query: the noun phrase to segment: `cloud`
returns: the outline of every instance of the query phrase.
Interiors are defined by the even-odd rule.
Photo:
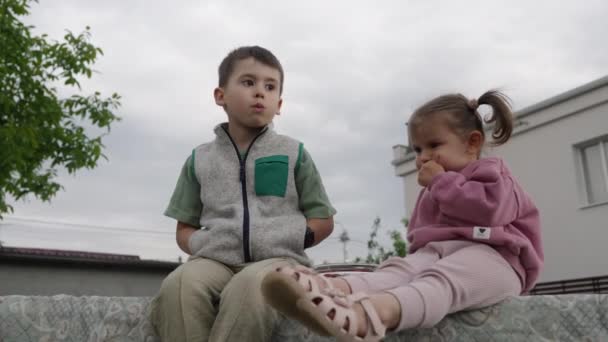
[[[162,216],[183,162],[193,147],[213,138],[212,127],[226,117],[210,96],[217,82],[216,67],[228,51],[240,45],[259,44],[273,50],[286,68],[285,105],[276,122],[277,130],[303,141],[320,171],[330,197],[338,212],[334,239],[310,251],[315,260],[341,261],[342,253],[335,239],[345,227],[354,240],[366,242],[374,216],[382,217],[383,230],[398,229],[405,214],[402,181],[393,175],[391,146],[407,142],[404,123],[416,106],[443,92],[460,92],[472,98],[491,88],[502,87],[513,100],[518,109],[605,75],[608,65],[604,14],[608,12],[608,3],[598,0],[585,2],[569,1],[556,5],[547,1],[404,2],[320,1],[298,2],[195,1],[165,2],[102,1],[94,2],[67,1],[34,3],[28,23],[58,39],[66,28],[76,32],[91,25],[93,42],[103,48],[105,54],[94,67],[100,73],[85,84],[87,89],[98,89],[107,94],[117,90],[123,97],[120,113],[123,119],[105,140],[109,161],[90,171],[79,172],[75,177],[62,174],[60,179],[66,188],[48,205],[33,201],[16,204],[16,215],[67,220],[92,224],[174,231],[174,222]],[[179,254],[172,236],[136,248],[141,255],[154,256],[154,250],[170,250],[156,255],[165,258],[167,254]],[[133,236],[116,234],[116,240],[103,243],[108,250],[132,241]],[[349,245],[350,256],[365,255],[365,246],[355,241]],[[39,240],[40,245],[55,244],[47,240]],[[36,241],[36,236],[28,233],[27,240]]]

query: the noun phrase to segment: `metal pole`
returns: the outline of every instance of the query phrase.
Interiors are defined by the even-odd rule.
[[[347,229],[344,229],[340,236],[340,242],[344,243],[343,244],[343,262],[346,263],[347,259],[347,244],[350,240],[350,239],[346,230]]]

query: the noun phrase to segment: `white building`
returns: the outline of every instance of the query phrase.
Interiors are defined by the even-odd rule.
[[[608,275],[608,76],[602,78],[518,111],[516,115],[514,134],[506,145],[493,149],[487,148],[488,154],[500,156],[506,160],[513,173],[535,201],[540,210],[543,227],[545,266],[540,282]],[[409,218],[419,189],[413,153],[404,145],[393,146],[396,175],[403,178],[406,198],[406,210]]]

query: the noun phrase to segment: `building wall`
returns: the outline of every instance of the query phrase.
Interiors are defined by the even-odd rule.
[[[577,166],[573,145],[608,133],[608,104],[603,104],[530,131],[517,136],[505,146],[498,148],[496,152],[507,160],[513,172],[535,201],[541,213],[545,254],[545,268],[540,280],[547,281],[604,275],[608,274],[608,266],[606,250],[608,241],[608,204],[592,207],[583,207],[581,188],[578,181]]]
[[[115,296],[152,296],[157,293],[162,281],[170,271],[170,269],[153,268],[144,269],[101,266],[39,263],[40,264],[7,262],[3,261],[0,264],[0,295],[47,295],[66,294],[79,296],[84,295]]]
[[[608,247],[608,204],[585,207],[578,178],[577,162],[573,145],[600,136],[608,134],[608,86],[604,86],[563,102],[523,116],[514,136],[506,145],[489,151],[489,154],[503,157],[517,178],[534,200],[540,210],[543,227],[545,258],[545,267],[540,280],[547,281],[606,275],[608,271],[607,253]],[[410,160],[397,166],[396,173],[404,177],[404,182],[408,215],[410,214],[420,188],[417,184],[414,162]]]

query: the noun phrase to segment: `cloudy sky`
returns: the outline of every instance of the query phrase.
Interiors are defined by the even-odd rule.
[[[61,172],[59,179],[65,188],[49,205],[31,198],[14,204],[15,213],[0,223],[0,240],[9,245],[135,254],[154,259],[176,259],[180,253],[174,242],[174,221],[162,216],[184,161],[194,146],[213,138],[212,127],[227,117],[213,102],[212,93],[217,81],[216,70],[221,59],[234,47],[257,44],[271,49],[282,61],[286,74],[283,114],[274,121],[277,130],[303,141],[320,171],[331,200],[338,211],[336,230],[329,240],[309,252],[315,261],[342,261],[342,246],[336,238],[346,228],[354,241],[348,245],[349,258],[366,255],[365,243],[374,217],[382,218],[382,232],[401,228],[400,219],[406,215],[402,181],[395,176],[391,163],[393,145],[406,143],[404,123],[415,106],[444,92],[460,92],[473,98],[490,88],[500,87],[513,99],[516,110],[608,74],[608,48],[606,44],[608,1],[561,1],[558,8],[554,1],[258,1],[43,1],[33,5],[27,22],[35,26],[35,31],[60,40],[67,28],[76,33],[90,25],[93,43],[101,47],[105,53],[93,67],[100,72],[84,85],[84,91],[100,90],[105,96],[117,91],[122,97],[121,119],[105,140],[107,161],[101,161],[98,168],[71,176]]]

